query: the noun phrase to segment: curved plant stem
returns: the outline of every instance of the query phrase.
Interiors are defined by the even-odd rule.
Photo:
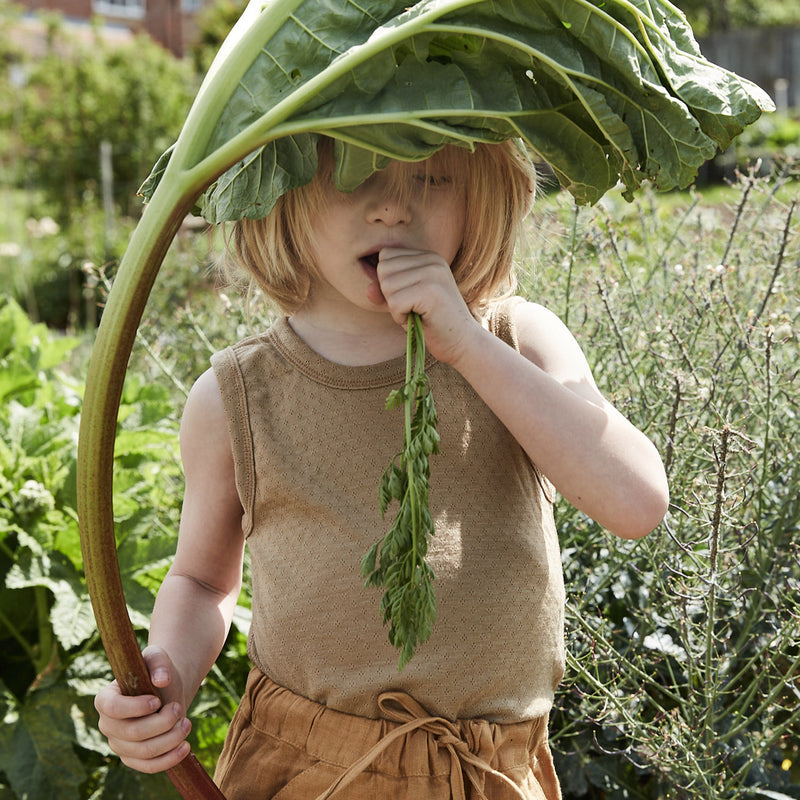
[[[191,207],[191,202],[173,197],[166,188],[148,207],[131,240],[106,306],[90,362],[79,435],[77,487],[82,549],[87,586],[100,633],[111,667],[124,694],[158,694],[152,684],[127,612],[117,556],[113,512],[113,462],[117,417],[127,365],[146,300],[165,254],[182,220]],[[167,774],[185,800],[211,800],[224,797],[194,756],[190,755]]]

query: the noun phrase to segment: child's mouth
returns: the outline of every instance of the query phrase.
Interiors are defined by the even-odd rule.
[[[379,259],[379,251],[375,251],[377,252],[370,253],[361,257],[360,260],[363,264],[367,266],[373,270],[377,270]]]

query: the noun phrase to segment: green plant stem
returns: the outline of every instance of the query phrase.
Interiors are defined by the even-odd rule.
[[[580,211],[580,207],[575,203],[573,210],[569,250],[569,258],[564,296],[564,305],[563,320],[565,325],[569,326],[569,318],[572,282],[575,259],[575,249],[576,245],[578,221]]]
[[[605,283],[599,280],[596,283],[601,300],[612,325],[618,347],[629,367],[629,378],[636,380],[639,391],[642,395],[646,394],[645,388],[639,375],[623,336],[618,325],[614,314],[611,308]]]
[[[771,362],[773,339],[773,333],[772,328],[768,326],[766,334],[765,361],[764,369],[766,394],[763,406],[764,410],[764,431],[762,449],[761,472],[757,504],[758,512],[758,519],[763,519],[763,510],[765,490],[767,482],[768,468],[771,445],[772,399],[772,387]]]
[[[417,560],[416,556],[419,540],[420,521],[418,508],[419,502],[416,492],[416,479],[414,459],[405,457],[403,463],[408,475],[408,489],[411,499],[412,523],[411,529],[413,570],[412,574],[416,575]],[[407,324],[406,369],[405,379],[407,387],[411,385],[412,377],[417,375],[417,364],[415,344],[419,320],[418,315],[412,312],[408,315]],[[412,437],[412,418],[414,405],[418,396],[418,389],[415,381],[413,396],[407,397],[404,406],[404,449],[407,453]]]
[[[37,666],[38,658],[36,652],[13,624],[11,620],[0,610],[0,622],[8,631],[12,638],[16,640],[29,659],[37,669],[37,674],[39,671]]]
[[[732,727],[727,733],[726,738],[731,738],[739,734],[750,727],[756,725],[760,719],[773,705],[786,687],[784,681],[776,681],[774,686],[766,696],[762,698],[758,706],[736,726]],[[790,663],[786,671],[786,675],[795,675],[800,667],[800,654],[798,654]],[[794,710],[794,715],[800,715],[800,708]]]
[[[616,649],[610,640],[599,630],[591,626],[588,620],[572,603],[568,601],[567,610],[571,617],[594,639],[608,652],[615,652]],[[662,694],[678,705],[682,702],[681,696],[655,681],[652,675],[639,667],[632,661],[626,664],[626,670],[642,681],[642,685],[652,685]],[[580,667],[581,674],[586,672],[585,668]],[[607,695],[607,690],[602,693]],[[575,664],[580,663],[575,660]]]
[[[182,221],[193,205],[193,195],[181,194],[183,186],[166,183],[162,191],[153,197],[131,239],[108,299],[90,361],[79,434],[77,477],[78,511],[81,524],[81,543],[87,587],[102,640],[113,671],[124,694],[158,694],[152,684],[128,615],[116,551],[113,508],[113,460],[116,425],[126,369],[146,301],[164,256]],[[224,798],[195,757],[191,754],[167,774],[185,799],[208,800]]]
[[[184,311],[194,332],[203,344],[209,354],[213,354],[216,349],[206,335],[195,315],[188,303],[186,304]]]
[[[38,645],[38,655],[34,660],[34,664],[37,675],[41,674],[46,668],[52,657],[53,643],[53,632],[49,617],[48,590],[43,586],[35,586],[34,592],[37,615],[39,640]]]
[[[665,270],[667,266],[667,255],[673,244],[677,239],[684,225],[700,201],[700,196],[694,196],[690,205],[689,205],[676,225],[669,239],[664,245],[658,258],[654,260],[652,266],[645,279],[645,285],[649,286],[652,278],[656,270],[660,267]]]
[[[567,651],[567,665],[573,671],[594,690],[604,698],[626,724],[632,733],[632,739],[641,736],[644,731],[643,723],[631,714],[630,704],[625,700],[612,695],[608,692],[604,682],[596,677]]]
[[[639,293],[635,286],[626,261],[623,257],[618,245],[616,236],[613,229],[611,221],[607,213],[603,211],[603,218],[605,222],[606,234],[617,262],[630,290],[630,295],[632,299],[634,307],[643,326],[646,324],[645,316],[642,309],[639,299]]]
[[[755,317],[756,319],[760,319],[763,315],[773,291],[778,275],[782,268],[787,245],[791,232],[791,222],[797,204],[797,200],[793,200],[788,213],[775,266],[772,272],[769,284],[763,298]]]
[[[423,401],[426,350],[424,346],[424,332],[421,318],[417,313],[411,313],[409,319],[409,331],[413,323],[413,335],[409,335],[409,341],[413,344],[414,354],[414,376],[415,390],[414,405]],[[417,490],[418,486],[413,459],[409,466],[409,487],[412,487],[413,497],[412,507],[415,515],[413,531],[414,575],[415,580],[420,573],[419,570],[422,566],[418,559],[420,548],[419,535],[424,536],[422,514],[423,498],[419,497]],[[406,429],[409,436],[409,444],[411,433],[411,404],[406,404]]]
[[[169,366],[156,352],[142,333],[137,328],[136,340],[143,348],[147,354],[161,371],[185,398],[188,398],[189,391],[183,383]]]
[[[726,424],[722,431],[721,436],[714,509],[711,525],[709,556],[709,570],[707,604],[705,661],[704,668],[704,686],[706,701],[706,708],[704,716],[705,745],[707,755],[711,755],[714,742],[717,736],[716,727],[716,706],[718,682],[714,665],[715,658],[714,633],[717,620],[716,615],[718,560],[722,509],[724,498],[724,488],[727,477],[727,459],[731,430]]]
[[[675,373],[674,380],[674,397],[670,412],[667,430],[664,459],[664,469],[667,476],[669,477],[671,473],[673,459],[675,452],[677,424],[679,410],[682,398],[682,387],[679,375]]]
[[[754,180],[750,179],[745,181],[743,190],[737,207],[733,224],[720,263],[724,265],[728,265],[728,257],[746,205],[751,191],[755,184]]]

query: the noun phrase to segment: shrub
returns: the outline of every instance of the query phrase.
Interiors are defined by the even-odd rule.
[[[673,500],[664,525],[640,543],[616,541],[566,505],[558,509],[568,595],[568,670],[553,719],[552,734],[566,798],[729,799],[743,797],[800,797],[797,768],[800,637],[797,434],[798,418],[798,344],[796,183],[785,174],[772,181],[743,176],[735,206],[707,206],[696,193],[685,205],[645,196],[630,208],[610,202],[590,211],[555,207],[561,224],[543,231],[545,256],[527,292],[559,311],[585,346],[601,389],[656,442],[666,461]]]
[[[88,200],[102,205],[101,142],[110,144],[113,175],[113,196],[125,214],[138,214],[141,207],[135,193],[157,158],[176,138],[196,88],[196,80],[189,64],[178,60],[143,34],[130,43],[109,45],[98,33],[89,44],[73,38],[57,21],[51,23],[47,52],[38,60],[14,51],[2,65],[4,90],[0,91],[0,116],[8,133],[0,142],[3,149],[0,156],[10,178],[19,186],[42,191],[46,206],[35,211],[35,216],[51,215],[64,226],[73,214],[79,214]],[[13,37],[13,17],[0,14],[0,42]],[[17,86],[5,80],[13,68]]]
[[[0,588],[0,709],[4,722],[0,730],[0,797],[33,800],[115,797],[162,798],[172,790],[165,776],[143,777],[121,766],[97,731],[92,699],[99,687],[111,678],[97,634],[84,579],[75,506],[75,451],[82,385],[63,371],[65,359],[78,340],[53,335],[42,325],[32,325],[14,302],[2,301],[0,305]],[[115,458],[115,507],[120,563],[131,619],[142,632],[146,629],[156,590],[175,547],[182,483],[178,457],[176,405],[165,389],[132,376],[125,386]],[[197,704],[198,725],[193,737],[197,754],[213,764],[238,695],[221,672],[207,682]],[[228,648],[235,659],[244,664],[244,634],[234,631]]]

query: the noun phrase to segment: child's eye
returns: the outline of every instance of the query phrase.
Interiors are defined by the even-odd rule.
[[[418,183],[420,185],[430,189],[435,188],[447,188],[452,182],[450,175],[420,173],[415,176],[415,179]]]

